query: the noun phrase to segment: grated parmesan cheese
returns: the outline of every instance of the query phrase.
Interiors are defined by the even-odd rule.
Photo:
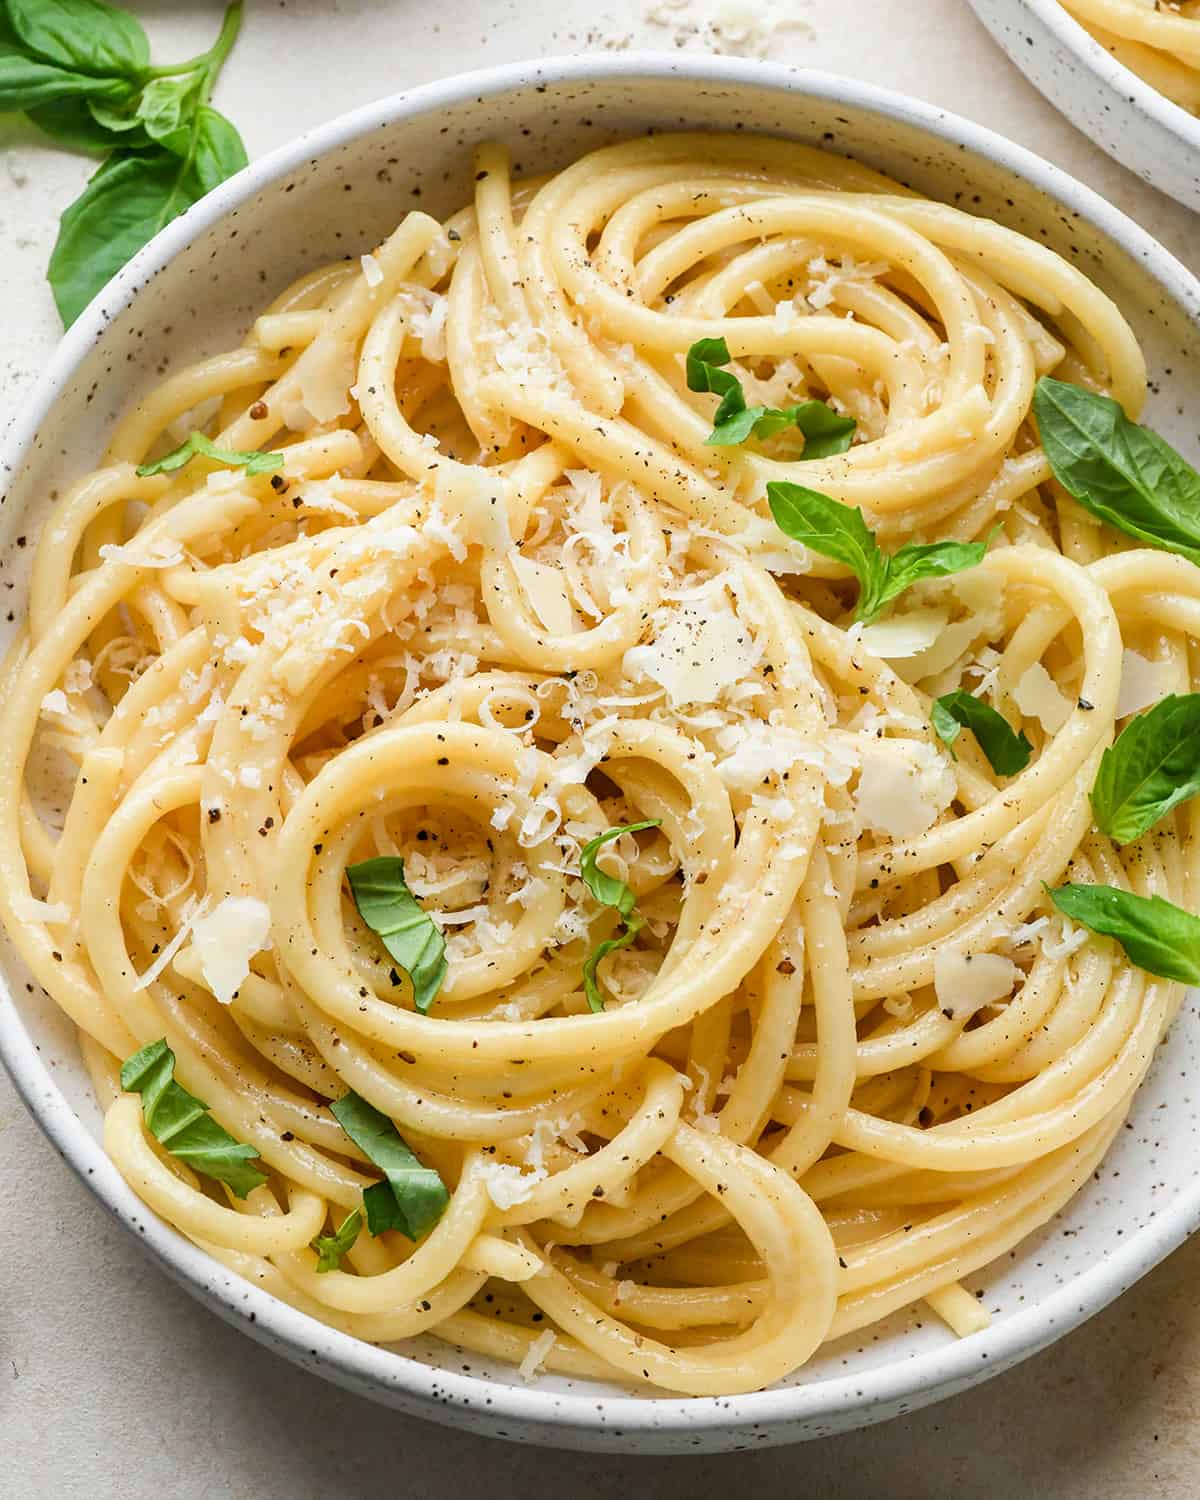
[[[537,1185],[548,1176],[546,1169],[540,1166],[526,1173],[519,1166],[498,1162],[493,1162],[486,1165],[481,1171],[489,1197],[496,1206],[504,1211],[529,1200]]]
[[[947,761],[930,745],[918,741],[881,739],[867,746],[862,753],[856,808],[861,826],[866,829],[885,833],[895,838],[912,838],[926,831],[953,799],[956,789],[955,777]]]
[[[192,921],[192,948],[198,958],[204,981],[220,1003],[229,1004],[250,972],[249,959],[267,945],[271,921],[269,907],[259,899],[242,897],[226,897],[216,908]]]
[[[1022,715],[1038,718],[1049,734],[1060,730],[1071,713],[1071,704],[1061,692],[1041,662],[1035,662],[1024,673],[1013,689],[1013,698]]]
[[[578,622],[560,569],[540,563],[515,551],[510,559],[521,588],[541,625],[551,636],[563,636],[576,633]]]
[[[546,1358],[556,1342],[556,1333],[548,1328],[532,1341],[518,1368],[519,1376],[526,1382],[531,1381],[540,1370]]]
[[[995,953],[966,954],[953,949],[941,948],[936,954],[934,966],[934,986],[939,1007],[954,1020],[967,1020],[982,1008],[1010,996],[1021,971],[1010,959]]]
[[[1137,713],[1150,706],[1169,693],[1171,685],[1171,673],[1169,664],[1149,659],[1130,649],[1124,649],[1122,656],[1121,678],[1115,714],[1118,719]]]

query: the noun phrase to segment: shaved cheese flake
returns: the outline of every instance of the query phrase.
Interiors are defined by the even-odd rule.
[[[176,566],[184,560],[183,552],[179,544],[172,539],[162,538],[141,547],[136,542],[125,545],[104,544],[99,547],[99,555],[105,561],[150,568],[164,568]]]
[[[302,357],[299,370],[299,399],[303,407],[316,423],[325,424],[350,411],[349,387],[354,384],[356,376],[356,361],[354,348],[345,342],[318,349],[313,345],[312,358]]]
[[[705,599],[688,603],[670,614],[669,621],[651,643],[630,648],[625,654],[623,664],[624,675],[635,680],[646,676],[663,685],[673,706],[710,702],[751,671],[757,656],[750,632],[730,609],[711,594]]]
[[[41,702],[41,710],[46,713],[63,715],[69,713],[69,704],[65,692],[60,689],[55,689],[45,694]]]
[[[467,539],[492,550],[508,553],[514,545],[509,524],[507,484],[503,475],[488,471],[452,467],[444,465],[438,468],[436,480],[437,499],[453,523],[458,517],[462,518]]]
[[[553,1330],[547,1329],[531,1342],[527,1351],[518,1366],[518,1372],[523,1381],[529,1382],[535,1377],[556,1342],[556,1335]]]
[[[266,946],[270,931],[270,908],[257,898],[227,897],[210,912],[192,922],[192,947],[198,959],[205,983],[220,1003],[229,1004],[248,975],[250,958]]]
[[[361,256],[360,263],[367,286],[373,288],[381,284],[384,278],[382,269],[374,255],[368,253]]]
[[[533,611],[544,628],[551,636],[565,636],[576,632],[578,623],[561,570],[535,561],[515,551],[510,558],[514,572]]]
[[[1171,674],[1168,664],[1149,659],[1130,649],[1124,649],[1122,657],[1121,679],[1115,714],[1118,719],[1137,713],[1157,702],[1170,692]]]
[[[528,1201],[537,1185],[547,1177],[548,1173],[543,1166],[526,1173],[518,1166],[505,1163],[494,1162],[486,1165],[481,1171],[489,1197],[496,1206],[504,1211]]]
[[[1071,705],[1040,662],[1035,662],[1026,671],[1013,689],[1013,699],[1023,715],[1038,718],[1048,733],[1055,733],[1063,726],[1071,712]]]
[[[918,741],[880,739],[862,750],[856,805],[861,827],[902,839],[914,837],[926,831],[954,798],[957,783],[949,764],[934,747]]]
[[[916,656],[934,644],[948,623],[948,614],[943,610],[929,607],[894,616],[860,628],[859,639],[868,652],[886,660]]]
[[[985,1006],[1009,997],[1021,972],[1010,959],[995,953],[966,954],[952,949],[941,948],[935,956],[934,969],[934,986],[939,1007],[953,1019],[965,1021]]]

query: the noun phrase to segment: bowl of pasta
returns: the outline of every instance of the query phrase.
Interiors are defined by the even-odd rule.
[[[1157,0],[1153,5],[1137,0],[969,0],[974,10],[1019,69],[1085,134],[1110,155],[1163,192],[1200,211],[1200,10],[1188,0]]]
[[[495,1436],[585,1448],[679,1452],[798,1440],[879,1420],[964,1388],[1044,1346],[1110,1300],[1197,1226],[1199,1124],[1188,1087],[1200,1037],[1186,988],[1200,973],[1195,894],[1196,471],[1197,283],[1134,224],[1032,154],[936,109],[842,79],[735,60],[649,56],[545,61],[452,79],[359,110],[252,166],[160,234],[81,316],[7,442],[3,558],[12,624],[1,688],[10,754],[1,767],[2,1054],[30,1109],[73,1167],[169,1273],[226,1319],[306,1368],[404,1410]]]

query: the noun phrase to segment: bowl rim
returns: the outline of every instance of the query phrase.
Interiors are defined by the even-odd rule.
[[[628,1448],[643,1439],[704,1434],[708,1442],[777,1426],[785,1436],[854,1414],[861,1424],[957,1390],[1036,1352],[1097,1312],[1200,1227],[1200,1178],[1115,1250],[1028,1308],[1008,1315],[985,1331],[865,1372],[729,1397],[658,1398],[522,1387],[439,1367],[341,1334],[231,1273],[149,1210],[125,1183],[58,1086],[23,1023],[5,977],[0,974],[0,1057],[35,1121],[79,1177],[175,1280],[220,1315],[307,1368],[318,1368],[342,1384],[444,1422],[515,1424],[536,1440],[569,1442],[575,1432],[599,1447]],[[324,123],[256,160],[159,233],[97,296],[73,324],[0,441],[0,475],[11,480],[31,452],[42,423],[107,325],[172,258],[229,212],[314,158],[390,125],[467,101],[539,86],[665,79],[756,88],[861,108],[981,156],[1087,220],[1143,267],[1200,328],[1200,282],[1136,223],[1061,169],[983,126],[901,93],[825,72],[739,58],[641,51],[612,56],[577,55],[520,61],[459,74],[374,101]]]
[[[1060,44],[1083,63],[1090,73],[1164,130],[1170,132],[1188,146],[1200,151],[1200,119],[1159,91],[1105,48],[1059,0],[1012,0],[1017,8],[1026,10],[1038,19]],[[1005,47],[1006,51],[1022,73],[1031,76],[1018,60],[1019,52]],[[969,0],[973,8],[1001,4],[1004,0]]]

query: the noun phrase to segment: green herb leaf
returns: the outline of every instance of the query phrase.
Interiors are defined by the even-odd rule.
[[[366,925],[381,938],[388,952],[412,982],[415,1008],[422,1013],[428,1012],[446,976],[445,944],[439,928],[422,909],[406,884],[403,859],[392,856],[382,856],[348,866],[346,871],[356,908]]]
[[[1132,962],[1153,975],[1194,985],[1200,983],[1200,919],[1158,896],[1145,898],[1111,886],[1070,884],[1048,891],[1056,907],[1066,915],[1097,933],[1116,938]]]
[[[594,1012],[603,1011],[605,1003],[604,994],[598,982],[597,972],[600,962],[611,953],[630,945],[644,924],[644,919],[634,911],[636,895],[627,884],[608,874],[598,866],[597,855],[602,847],[626,833],[633,833],[661,826],[661,820],[656,819],[611,828],[587,843],[581,852],[580,864],[581,876],[593,899],[605,906],[616,909],[624,927],[619,934],[598,944],[585,961],[583,972],[585,992],[590,1009]]]
[[[1171,695],[1130,721],[1112,746],[1104,752],[1090,797],[1097,828],[1122,845],[1134,841],[1179,804],[1200,794],[1200,693]]]
[[[950,748],[964,727],[972,731],[992,768],[998,775],[1011,776],[1026,768],[1032,752],[1032,745],[1024,734],[1015,732],[1001,714],[984,702],[965,691],[958,690],[937,698],[932,707],[931,721],[938,738]]]
[[[198,454],[230,467],[244,467],[247,476],[251,477],[280,468],[284,461],[283,453],[257,450],[243,451],[221,448],[201,433],[194,431],[180,446],[160,459],[138,466],[136,473],[141,477],[150,477],[179,470]]]
[[[265,1174],[249,1164],[260,1155],[251,1145],[239,1143],[209,1115],[208,1106],[174,1082],[175,1055],[163,1038],[146,1046],[124,1062],[120,1075],[122,1089],[141,1094],[144,1119],[155,1138],[171,1153],[201,1173],[227,1184],[238,1198],[245,1198],[248,1193],[268,1180]]]
[[[343,1221],[333,1235],[319,1235],[310,1242],[311,1247],[318,1255],[317,1273],[325,1273],[339,1268],[343,1257],[354,1245],[361,1230],[363,1219],[362,1210],[354,1209]]]
[[[775,522],[788,537],[851,568],[861,587],[854,619],[870,624],[889,603],[920,579],[947,576],[979,564],[986,553],[987,542],[963,543],[950,541],[927,544],[907,544],[891,556],[882,551],[858,508],[847,506],[819,492],[786,481],[768,482],[767,497]]]
[[[1125,533],[1149,545],[1181,554],[1200,564],[1200,475],[1163,438],[1128,420],[1118,402],[1071,384],[1042,377],[1036,385],[1033,404],[1044,451],[1057,480],[1085,509]]]
[[[372,1163],[384,1172],[386,1180],[372,1185],[362,1194],[370,1234],[375,1235],[394,1228],[416,1242],[437,1223],[449,1202],[449,1194],[437,1171],[421,1163],[404,1141],[392,1121],[355,1092],[351,1092],[330,1104],[330,1109],[348,1136],[358,1145]]]
[[[686,356],[686,376],[688,388],[694,391],[718,394],[721,400],[714,414],[714,427],[705,443],[714,446],[730,446],[740,444],[752,436],[767,438],[794,424],[805,438],[802,460],[828,457],[846,451],[849,447],[857,425],[854,419],[840,416],[822,401],[808,400],[790,408],[778,409],[761,406],[747,407],[741,385],[735,376],[720,367],[729,363],[731,358],[724,338],[701,339],[690,347]]]
[[[59,236],[50,260],[48,274],[63,323],[68,327],[115,273],[161,229],[203,195],[194,173],[179,159],[161,147],[132,154],[116,153],[95,172],[81,196],[63,213]]]
[[[192,169],[202,194],[209,192],[247,165],[248,157],[240,134],[230,121],[218,111],[206,105],[198,110]]]
[[[93,154],[102,154],[123,146],[142,146],[147,140],[139,129],[131,133],[116,133],[98,119],[93,107],[97,101],[80,96],[60,99],[28,110],[29,118],[44,132],[60,144],[73,150]]]
[[[987,549],[987,541],[965,543],[953,541],[925,544],[906,544],[888,559],[888,575],[882,602],[889,602],[917,581],[929,578],[945,577],[976,566],[982,561]]]
[[[19,47],[0,36],[0,113],[15,111],[31,111],[64,98],[88,96],[118,100],[132,94],[131,85],[120,79],[98,78],[59,67],[28,55]]]
[[[143,88],[132,122],[141,126],[149,137],[181,156],[187,156],[191,138],[191,121],[196,112],[205,80],[202,72],[153,79]]]
[[[149,62],[149,44],[143,28],[133,15],[94,0],[4,0],[8,21],[18,40],[39,58],[63,68],[99,76],[118,75],[139,81]]]

